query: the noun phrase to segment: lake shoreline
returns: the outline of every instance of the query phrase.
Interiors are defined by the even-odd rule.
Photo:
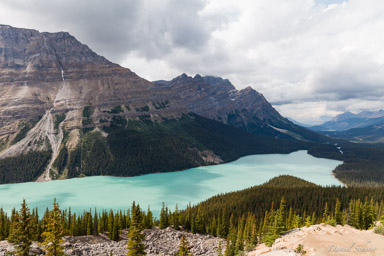
[[[287,154],[274,154],[254,155],[242,157],[235,161],[218,165],[202,166],[175,172],[155,173],[129,177],[97,176],[58,180],[40,183],[34,182],[0,185],[0,205],[6,212],[10,212],[12,208],[19,205],[24,197],[31,208],[38,207],[40,212],[44,211],[46,207],[51,207],[54,197],[58,200],[62,209],[71,207],[72,211],[81,212],[85,209],[128,209],[134,200],[145,208],[149,205],[156,211],[160,211],[162,201],[172,209],[178,204],[179,209],[186,207],[188,203],[195,204],[218,194],[231,192],[262,184],[272,178],[281,175],[292,175],[320,185],[343,185],[340,181],[333,176],[332,171],[341,161],[318,158],[309,155],[306,151],[302,150]]]

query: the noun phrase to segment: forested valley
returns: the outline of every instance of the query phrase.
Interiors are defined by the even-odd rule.
[[[384,144],[359,144],[323,136],[321,142],[313,142],[284,138],[276,138],[254,134],[190,113],[175,119],[165,119],[161,122],[152,121],[145,111],[139,116],[139,120],[129,120],[119,115],[122,106],[117,106],[110,111],[113,115],[112,119],[106,123],[100,121],[100,129],[94,129],[90,117],[93,110],[88,106],[83,109],[83,124],[85,128],[81,129],[79,144],[73,149],[69,150],[66,145],[69,138],[68,130],[64,132],[64,139],[57,157],[53,165],[55,175],[50,178],[57,179],[101,175],[124,176],[134,176],[151,173],[183,170],[194,167],[232,161],[244,156],[255,154],[288,153],[299,150],[306,150],[313,156],[344,161],[334,171],[336,177],[347,185],[380,186],[384,184]],[[10,157],[0,160],[0,184],[33,181],[42,174],[50,158],[51,150],[28,152],[21,156]],[[64,119],[63,115],[57,115],[55,127]],[[207,157],[205,152],[213,153],[214,158]]]

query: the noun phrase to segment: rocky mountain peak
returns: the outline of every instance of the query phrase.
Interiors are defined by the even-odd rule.
[[[73,36],[67,32],[49,33],[30,29],[16,28],[6,25],[0,25],[0,96],[0,145],[11,146],[0,153],[0,159],[26,152],[30,149],[32,145],[48,138],[50,145],[40,147],[49,148],[56,153],[62,141],[63,130],[73,130],[80,129],[86,126],[90,129],[102,125],[108,125],[116,114],[110,111],[114,108],[118,108],[117,113],[124,118],[136,119],[140,116],[145,114],[154,120],[161,120],[165,117],[179,116],[187,111],[179,106],[167,89],[158,89],[150,82],[141,78],[129,70],[111,62],[94,52],[86,45],[81,43]],[[11,144],[17,133],[26,125],[31,125],[33,128],[26,138],[13,145]],[[58,132],[53,123],[59,115],[63,115],[62,129]],[[87,121],[83,122],[84,116],[83,112],[85,108],[90,109],[91,115],[87,117]]]
[[[249,86],[241,90],[237,90],[228,79],[224,79],[220,77],[196,75],[193,77],[183,74],[169,81],[157,81],[153,82],[159,87],[164,86],[181,98],[181,102],[186,106],[188,110],[199,115],[222,122],[229,125],[243,129],[252,133],[277,137],[292,138],[303,140],[312,140],[313,138],[318,139],[314,133],[296,125],[280,115],[266,99],[263,95]],[[306,134],[304,137],[298,134]]]
[[[186,73],[182,73],[181,75],[175,78],[175,79],[180,78],[180,79],[184,79],[189,77]]]
[[[247,86],[247,87],[241,90],[242,91],[246,93],[252,92],[256,92],[256,90],[254,90],[251,86]]]
[[[50,33],[46,32],[40,33],[38,30],[17,28],[5,25],[0,26],[0,68],[7,68],[28,69],[29,72],[35,69],[40,71],[50,69],[62,69],[64,70],[73,68],[84,67],[91,65],[117,66],[103,57],[96,54],[87,46],[81,43],[74,37],[67,32]]]
[[[340,114],[333,118],[333,121],[341,121],[351,118],[355,117],[356,115],[348,111],[347,112],[343,112],[345,113]]]
[[[184,86],[185,84],[189,84],[189,86],[197,86],[201,88],[205,89],[209,87],[214,87],[217,89],[234,90],[235,88],[228,79],[224,79],[220,77],[212,76],[202,76],[199,74],[197,74],[193,77],[184,73],[179,76],[176,77],[170,81],[163,81],[165,80],[158,81],[154,81],[154,83],[158,85],[162,84],[163,85],[167,84],[168,85],[172,84],[172,86],[176,85],[177,84]]]
[[[203,81],[203,77],[201,75],[197,74],[196,74],[193,79],[196,81]]]
[[[239,90],[234,87],[229,80],[218,77],[197,75],[193,77],[183,74],[170,81],[159,81],[153,83],[165,85],[165,84],[175,92],[180,95],[182,100],[190,111],[205,117],[221,121],[228,124],[248,130],[257,127],[264,126],[270,123],[276,124],[280,120],[286,121],[271,105],[263,96],[251,87]]]

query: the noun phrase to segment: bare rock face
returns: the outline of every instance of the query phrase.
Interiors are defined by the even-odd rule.
[[[67,32],[51,33],[41,33],[36,30],[16,28],[6,25],[0,25],[0,159],[6,158],[26,153],[30,151],[51,150],[52,154],[50,161],[44,173],[38,180],[49,180],[51,167],[59,153],[66,130],[70,134],[75,134],[77,129],[88,128],[92,129],[101,126],[108,126],[116,115],[124,119],[139,119],[143,114],[153,121],[179,117],[189,111],[180,104],[179,97],[171,93],[169,88],[159,88],[150,82],[141,78],[131,71],[111,62],[95,53],[87,46],[82,44]],[[20,139],[16,140],[17,135],[24,130],[28,130]],[[68,143],[78,142],[75,137],[71,137]],[[90,110],[87,117],[83,116],[86,108]],[[29,130],[24,128],[29,126]]]
[[[154,81],[160,88],[169,87],[180,96],[185,105],[190,111],[202,116],[222,122],[226,124],[240,128],[255,133],[263,133],[268,132],[277,134],[282,132],[274,130],[271,126],[280,128],[295,127],[292,123],[280,115],[264,97],[263,95],[250,87],[238,91],[227,79],[209,76],[203,77],[199,75],[192,77],[183,74],[170,81]]]
[[[0,25],[0,96],[0,136],[14,133],[17,128],[14,124],[23,119],[37,119],[45,114],[48,109],[53,113],[77,110],[89,105],[98,108],[108,108],[123,104],[140,107],[165,100],[169,101],[169,108],[161,113],[167,116],[172,115],[181,111],[180,106],[174,106],[171,96],[167,95],[168,91],[155,89],[153,84],[141,78],[129,70],[111,62],[95,53],[85,45],[82,44],[67,32],[51,33],[41,33],[35,30],[14,28],[6,25]],[[76,119],[76,115],[73,115],[72,119]],[[74,126],[77,122],[72,122]]]
[[[153,119],[160,120],[164,117],[176,117],[188,111],[179,104],[177,96],[171,94],[167,88],[159,89],[147,80],[141,78],[129,70],[111,62],[95,53],[87,46],[82,44],[67,32],[51,33],[41,33],[35,30],[15,28],[5,25],[0,25],[0,140],[4,144],[10,142],[25,123],[43,120],[42,127],[46,127],[47,133],[52,133],[49,128],[54,120],[53,115],[57,113],[65,113],[65,119],[62,128],[69,130],[82,128],[83,110],[87,105],[93,108],[92,125],[100,120],[110,120],[113,116],[110,112],[111,108],[118,106],[123,106],[123,115],[128,118],[137,118],[140,114],[135,109],[144,107],[148,109],[147,114]],[[25,151],[25,146],[18,150],[12,150],[4,154],[0,154],[0,159]],[[164,104],[166,101],[166,108],[155,108],[156,104]],[[23,144],[31,144],[29,140]]]

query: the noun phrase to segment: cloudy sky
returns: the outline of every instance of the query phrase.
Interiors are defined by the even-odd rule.
[[[175,0],[122,0],[116,1],[96,0],[0,0],[0,23],[51,32],[67,31],[97,52],[111,60],[131,69],[139,75],[150,80],[170,79],[184,72],[190,75],[196,74],[221,76],[230,79],[238,89],[250,86],[262,93],[282,114],[302,122],[314,124],[344,111],[378,110],[384,107],[384,0]]]

